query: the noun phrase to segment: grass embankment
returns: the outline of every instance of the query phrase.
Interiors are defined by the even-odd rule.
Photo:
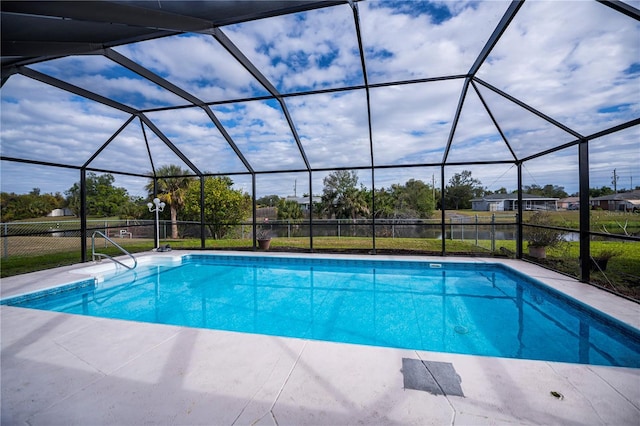
[[[0,277],[4,278],[11,276],[32,272],[79,263],[81,259],[80,253],[76,250],[69,252],[62,252],[34,255],[12,256],[8,258],[3,258],[0,262]]]
[[[5,277],[63,266],[81,262],[80,245],[80,239],[72,237],[10,237],[11,247],[18,246],[21,254],[4,257],[4,248],[0,260],[0,277]],[[132,253],[147,251],[153,249],[153,240],[137,239],[118,239],[117,243],[127,250]],[[96,243],[96,251],[115,256],[122,254],[117,248],[110,245],[105,248],[104,240],[98,239]],[[91,259],[91,239],[87,239],[87,258]]]
[[[591,281],[605,287],[640,300],[640,243],[625,241],[591,241],[592,258],[605,251],[610,251],[617,254],[610,259],[604,274],[598,271],[591,272]],[[409,254],[440,254],[442,247],[442,240],[417,238],[378,238],[376,240],[376,251],[380,253]],[[580,277],[579,242],[566,242],[547,251],[547,259],[533,261],[575,277]],[[516,253],[516,241],[498,239],[495,243],[496,252],[492,253],[489,248],[491,241],[479,241],[480,247],[475,245],[475,241],[446,240],[446,253],[453,255],[503,255],[502,247],[508,252]],[[349,237],[313,237],[314,251],[347,252],[369,252],[372,248],[371,238]],[[309,238],[303,237],[295,238],[274,238],[271,243],[271,251],[309,251]],[[251,240],[206,240],[206,248],[215,249],[252,249]],[[173,248],[200,248],[200,240],[184,240],[180,242],[170,242]],[[527,245],[525,241],[523,249],[527,253]]]
[[[1,273],[3,277],[38,270],[80,262],[78,238],[16,237],[20,239],[25,251],[30,254],[1,258]],[[594,258],[606,249],[617,254],[609,262],[609,269],[640,277],[640,243],[616,241],[593,241],[591,245]],[[438,239],[410,238],[387,238],[377,237],[376,242],[376,250],[404,253],[414,252],[418,254],[428,253],[439,254],[442,248],[442,241]],[[314,237],[313,244],[315,250],[329,250],[337,252],[360,251],[372,250],[372,239],[362,237]],[[445,240],[446,252],[452,254],[490,254],[490,241],[479,241],[480,247],[476,246],[474,241]],[[579,256],[579,242],[566,242],[555,248],[548,250],[549,262],[556,260],[563,260],[568,264],[577,264]],[[309,250],[309,240],[306,236],[292,238],[273,238],[271,246],[273,250]],[[252,239],[230,239],[214,240],[210,239],[205,242],[206,249],[252,249]],[[116,242],[132,253],[147,251],[153,249],[153,241],[148,239],[125,239],[117,239]],[[201,244],[199,239],[183,239],[179,240],[163,240],[162,244],[170,244],[173,249],[199,249]],[[96,250],[115,256],[120,254],[119,250],[109,244],[105,247],[104,241],[99,238],[96,242]],[[495,244],[496,252],[500,253],[500,249],[504,247],[511,252],[516,252],[516,241],[497,240]],[[579,270],[571,268],[562,271],[578,276]],[[563,266],[563,262],[557,262],[559,266]],[[89,239],[86,247],[90,247]],[[17,244],[14,238],[13,244]]]
[[[9,245],[20,245],[19,255],[11,255],[5,258],[4,247],[0,247],[0,277],[6,277],[80,262],[80,239],[71,237],[48,237],[10,237]],[[640,243],[632,241],[610,240],[608,241],[591,241],[591,251],[593,258],[607,249],[617,254],[610,260],[604,275],[598,271],[592,272],[592,281],[640,300]],[[591,211],[591,230],[619,234],[640,235],[640,215],[631,213]],[[390,238],[376,237],[376,250],[381,253],[414,254],[440,254],[443,240],[419,238]],[[559,247],[548,250],[548,259],[537,262],[576,277],[580,275],[578,242],[565,242]],[[372,248],[372,238],[350,237],[314,237],[313,246],[315,251],[340,252],[369,252]],[[446,253],[451,254],[473,255],[482,254],[491,255],[491,241],[479,239],[477,247],[474,240],[446,240]],[[273,251],[309,251],[309,238],[304,237],[274,238],[271,245]],[[253,250],[252,239],[232,239],[214,240],[210,239],[205,242],[206,249]],[[579,211],[574,211],[552,212],[553,225],[577,230],[579,226]],[[153,239],[118,239],[117,243],[133,253],[152,250]],[[170,244],[173,249],[199,249],[201,245],[200,239],[181,239],[177,240],[162,240],[162,244]],[[477,216],[486,224],[487,218],[493,216],[493,212],[466,211],[447,211],[447,215]],[[516,241],[495,241],[496,254],[502,255],[501,247],[510,252],[516,252]],[[115,256],[120,254],[117,248],[110,246],[106,247],[103,240],[98,239],[96,245],[100,252]],[[507,218],[508,212],[496,212],[496,223],[513,221]],[[90,249],[87,258],[91,258],[90,247],[90,238],[86,246]],[[525,212],[525,221],[534,212]],[[55,222],[54,218],[46,218],[51,222]],[[525,241],[524,246],[525,254],[527,249]],[[65,228],[72,225],[64,224]]]
[[[603,252],[609,252],[615,255],[609,259],[606,269],[602,272],[597,269],[593,269],[590,276],[590,281],[609,289],[640,300],[640,243],[629,241],[591,241],[591,258],[598,258]],[[548,258],[538,262],[544,265],[565,273],[578,277],[580,268],[579,253],[580,248],[578,242],[569,242],[548,251]]]
[[[20,246],[20,255],[12,255],[6,258],[2,257],[0,263],[0,276],[4,277],[62,266],[80,262],[81,258],[79,253],[80,243],[78,238],[66,237],[55,238],[49,237],[11,237],[11,244]],[[436,254],[441,252],[441,240],[414,238],[376,238],[377,249],[401,252],[432,253]],[[371,238],[349,237],[314,237],[314,249],[321,251],[345,252],[352,251],[367,251],[372,249],[372,242]],[[252,250],[252,239],[223,239],[219,240],[207,239],[204,248],[213,249]],[[309,249],[309,238],[305,237],[295,238],[273,238],[271,246],[273,250],[281,250],[304,251]],[[145,239],[122,239],[114,240],[131,253],[150,251],[153,247],[153,240]],[[474,245],[459,241],[446,241],[448,253],[487,253],[487,251]],[[199,249],[201,245],[200,239],[182,239],[178,240],[162,240],[161,244],[170,244],[173,249]],[[104,240],[96,239],[96,251],[114,256],[122,255],[118,249],[109,244],[105,245]],[[87,242],[88,251],[87,258],[91,257],[90,249],[91,242],[89,238]]]
[[[593,232],[609,233],[619,235],[631,235],[640,236],[640,214],[636,213],[626,212],[595,210],[590,210],[590,230]],[[549,225],[579,230],[580,224],[580,211],[552,211],[548,212],[553,222]],[[458,216],[467,216],[472,218],[476,216],[485,222],[495,213],[496,219],[496,223],[503,222],[505,217],[516,214],[513,212],[479,212],[468,210],[458,210],[456,211],[447,211],[447,216],[455,215]],[[524,221],[526,223],[535,212],[531,211],[525,211],[523,215]]]

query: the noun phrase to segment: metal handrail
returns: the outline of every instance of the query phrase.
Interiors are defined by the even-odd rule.
[[[133,270],[137,265],[137,259],[130,253],[102,232],[100,231],[94,231],[91,238],[92,261],[96,261],[96,257],[102,257],[107,258],[121,265],[130,270]],[[104,253],[99,253],[95,251],[95,238],[96,234],[100,235],[119,249],[125,254],[132,258],[134,262],[133,268],[109,255]]]

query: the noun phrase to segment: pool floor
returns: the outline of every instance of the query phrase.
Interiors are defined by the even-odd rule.
[[[536,424],[637,424],[640,396],[640,369],[634,369],[472,356],[335,343],[95,318],[3,306],[0,310],[2,330],[1,371],[2,423],[59,424],[354,424],[490,424],[503,423]],[[531,264],[510,261],[515,268],[569,290],[595,299],[593,303],[610,306],[609,315],[638,321],[637,305],[608,294],[602,295],[581,284]],[[42,281],[43,273],[1,280],[3,297],[49,286],[57,279],[69,281],[66,268],[58,278],[48,270],[48,283]],[[422,390],[411,387],[402,368],[431,379],[448,391],[439,393],[418,378]],[[452,391],[451,372],[455,373],[461,396]]]
[[[450,261],[442,263],[395,261],[359,261],[248,256],[194,255],[153,263],[143,262],[133,271],[122,270],[99,278],[97,286],[92,279],[12,299],[2,299],[10,305],[108,318],[346,343],[463,354],[640,368],[640,332],[631,330],[552,291],[509,268],[493,263],[462,263]]]

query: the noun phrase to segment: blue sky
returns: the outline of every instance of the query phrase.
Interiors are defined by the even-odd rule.
[[[527,1],[479,72],[477,77],[585,136],[640,116],[640,24],[596,2],[578,1]],[[472,2],[363,1],[358,3],[369,83],[379,83],[466,74],[510,3],[502,1]],[[340,6],[220,28],[282,94],[361,85],[364,80],[350,6]],[[1,89],[0,131],[1,155],[80,166],[128,120],[129,115],[16,74]],[[374,160],[379,166],[441,161],[464,80],[453,80],[370,89]],[[114,49],[206,102],[235,101],[269,94],[211,35],[188,34],[118,47]],[[485,100],[517,155],[525,157],[572,140],[572,136],[478,84],[479,95],[470,86],[448,158],[452,161],[508,160],[511,155],[481,101]],[[365,90],[350,91],[284,98],[311,167],[323,168],[370,165],[369,139]],[[304,164],[280,104],[273,99],[215,105],[211,108],[254,169],[259,171],[304,169]],[[40,63],[30,67],[135,108],[149,109],[189,104],[184,100],[102,56],[83,56]],[[244,166],[202,108],[194,107],[146,113],[149,118],[201,171],[219,173],[243,172]],[[147,136],[155,167],[183,163],[147,128],[134,119],[90,166],[124,172],[149,172],[151,165],[143,135]],[[640,131],[637,127],[593,142],[591,153],[591,186],[610,185],[614,168],[620,177],[618,187],[640,186]],[[44,168],[5,161],[1,162],[2,191],[26,192],[37,186],[44,192],[63,192],[79,179],[77,170]],[[577,150],[572,148],[526,165],[525,184],[557,184],[572,192],[577,190]],[[445,179],[466,168],[489,189],[516,188],[515,168],[511,164],[477,167],[448,167]],[[293,195],[294,184],[299,195],[308,191],[308,173],[289,173],[281,175],[257,175],[257,194]],[[440,184],[439,168],[404,168],[376,172],[376,186],[389,186],[413,178]],[[116,175],[116,184],[142,196],[145,179]],[[234,176],[237,187],[250,191],[251,177]],[[324,172],[314,173],[314,193],[321,193]],[[372,185],[369,170],[358,172],[363,185]]]

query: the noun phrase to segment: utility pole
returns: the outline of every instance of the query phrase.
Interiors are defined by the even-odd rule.
[[[618,194],[617,193],[617,182],[619,177],[616,172],[616,168],[615,170],[614,168],[613,175],[612,183],[614,187],[614,193]]]

